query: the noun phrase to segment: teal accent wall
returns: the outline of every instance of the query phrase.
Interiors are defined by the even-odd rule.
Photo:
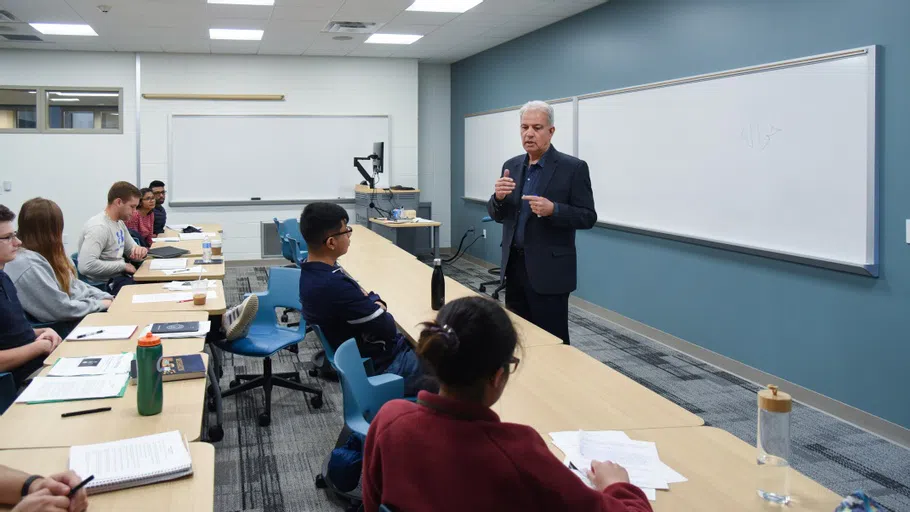
[[[453,245],[468,227],[487,228],[490,235],[469,251],[475,256],[498,263],[501,231],[496,224],[480,224],[486,207],[464,201],[464,115],[519,104],[528,100],[564,97],[870,45],[879,44],[877,150],[879,180],[880,278],[871,278],[652,237],[600,228],[578,233],[579,297],[893,422],[910,429],[910,247],[906,244],[905,223],[910,211],[910,0],[615,0],[452,65],[452,169]],[[516,119],[515,149],[521,153]]]

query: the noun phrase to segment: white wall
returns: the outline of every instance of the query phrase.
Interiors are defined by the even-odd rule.
[[[391,119],[390,144],[386,150],[391,162],[379,184],[394,185],[418,186],[418,68],[416,60],[390,59],[212,55],[157,54],[142,53],[141,58],[141,93],[285,94],[285,102],[185,101],[141,100],[141,180],[144,185],[154,179],[167,180],[168,134],[168,119],[171,114],[208,114],[269,113],[292,114],[374,114],[389,115]],[[177,222],[221,222],[225,232],[225,254],[231,259],[259,259],[261,252],[260,223],[274,218],[298,217],[302,206],[243,206],[239,207],[218,207],[168,208],[168,219]],[[223,177],[242,187],[245,181],[255,179],[255,174]],[[350,179],[352,187],[362,179],[352,165]]]
[[[451,107],[450,66],[446,64],[420,64],[418,68],[419,98],[419,144],[418,172],[421,201],[432,202],[432,209],[434,220],[442,222],[440,233],[440,246],[451,247],[451,162],[450,157]]]
[[[0,85],[114,87],[123,87],[123,134],[38,134],[8,133],[0,134],[0,181],[12,181],[12,191],[0,191],[0,202],[17,213],[23,202],[38,195],[59,203],[64,214],[67,251],[73,252],[84,222],[105,208],[107,191],[112,183],[119,180],[134,181],[136,177],[136,132],[134,112],[135,106],[135,62],[133,54],[0,50]]]

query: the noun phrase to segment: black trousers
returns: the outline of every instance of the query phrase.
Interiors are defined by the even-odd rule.
[[[568,305],[569,293],[561,294],[539,294],[531,288],[528,277],[523,250],[512,248],[505,274],[506,284],[506,306],[509,310],[563,340],[563,344],[569,344],[568,313]]]

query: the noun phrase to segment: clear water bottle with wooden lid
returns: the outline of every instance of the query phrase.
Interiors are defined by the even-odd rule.
[[[767,389],[759,390],[758,399],[757,445],[758,450],[757,461],[759,468],[758,494],[764,499],[773,503],[786,504],[790,502],[790,478],[789,461],[791,457],[791,421],[792,399],[789,394],[779,391],[777,386],[769,385]]]

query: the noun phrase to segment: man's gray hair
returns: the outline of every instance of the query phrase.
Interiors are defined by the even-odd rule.
[[[536,100],[528,102],[522,106],[519,112],[521,118],[528,111],[540,111],[546,113],[547,115],[549,126],[554,126],[554,109],[547,102]]]

